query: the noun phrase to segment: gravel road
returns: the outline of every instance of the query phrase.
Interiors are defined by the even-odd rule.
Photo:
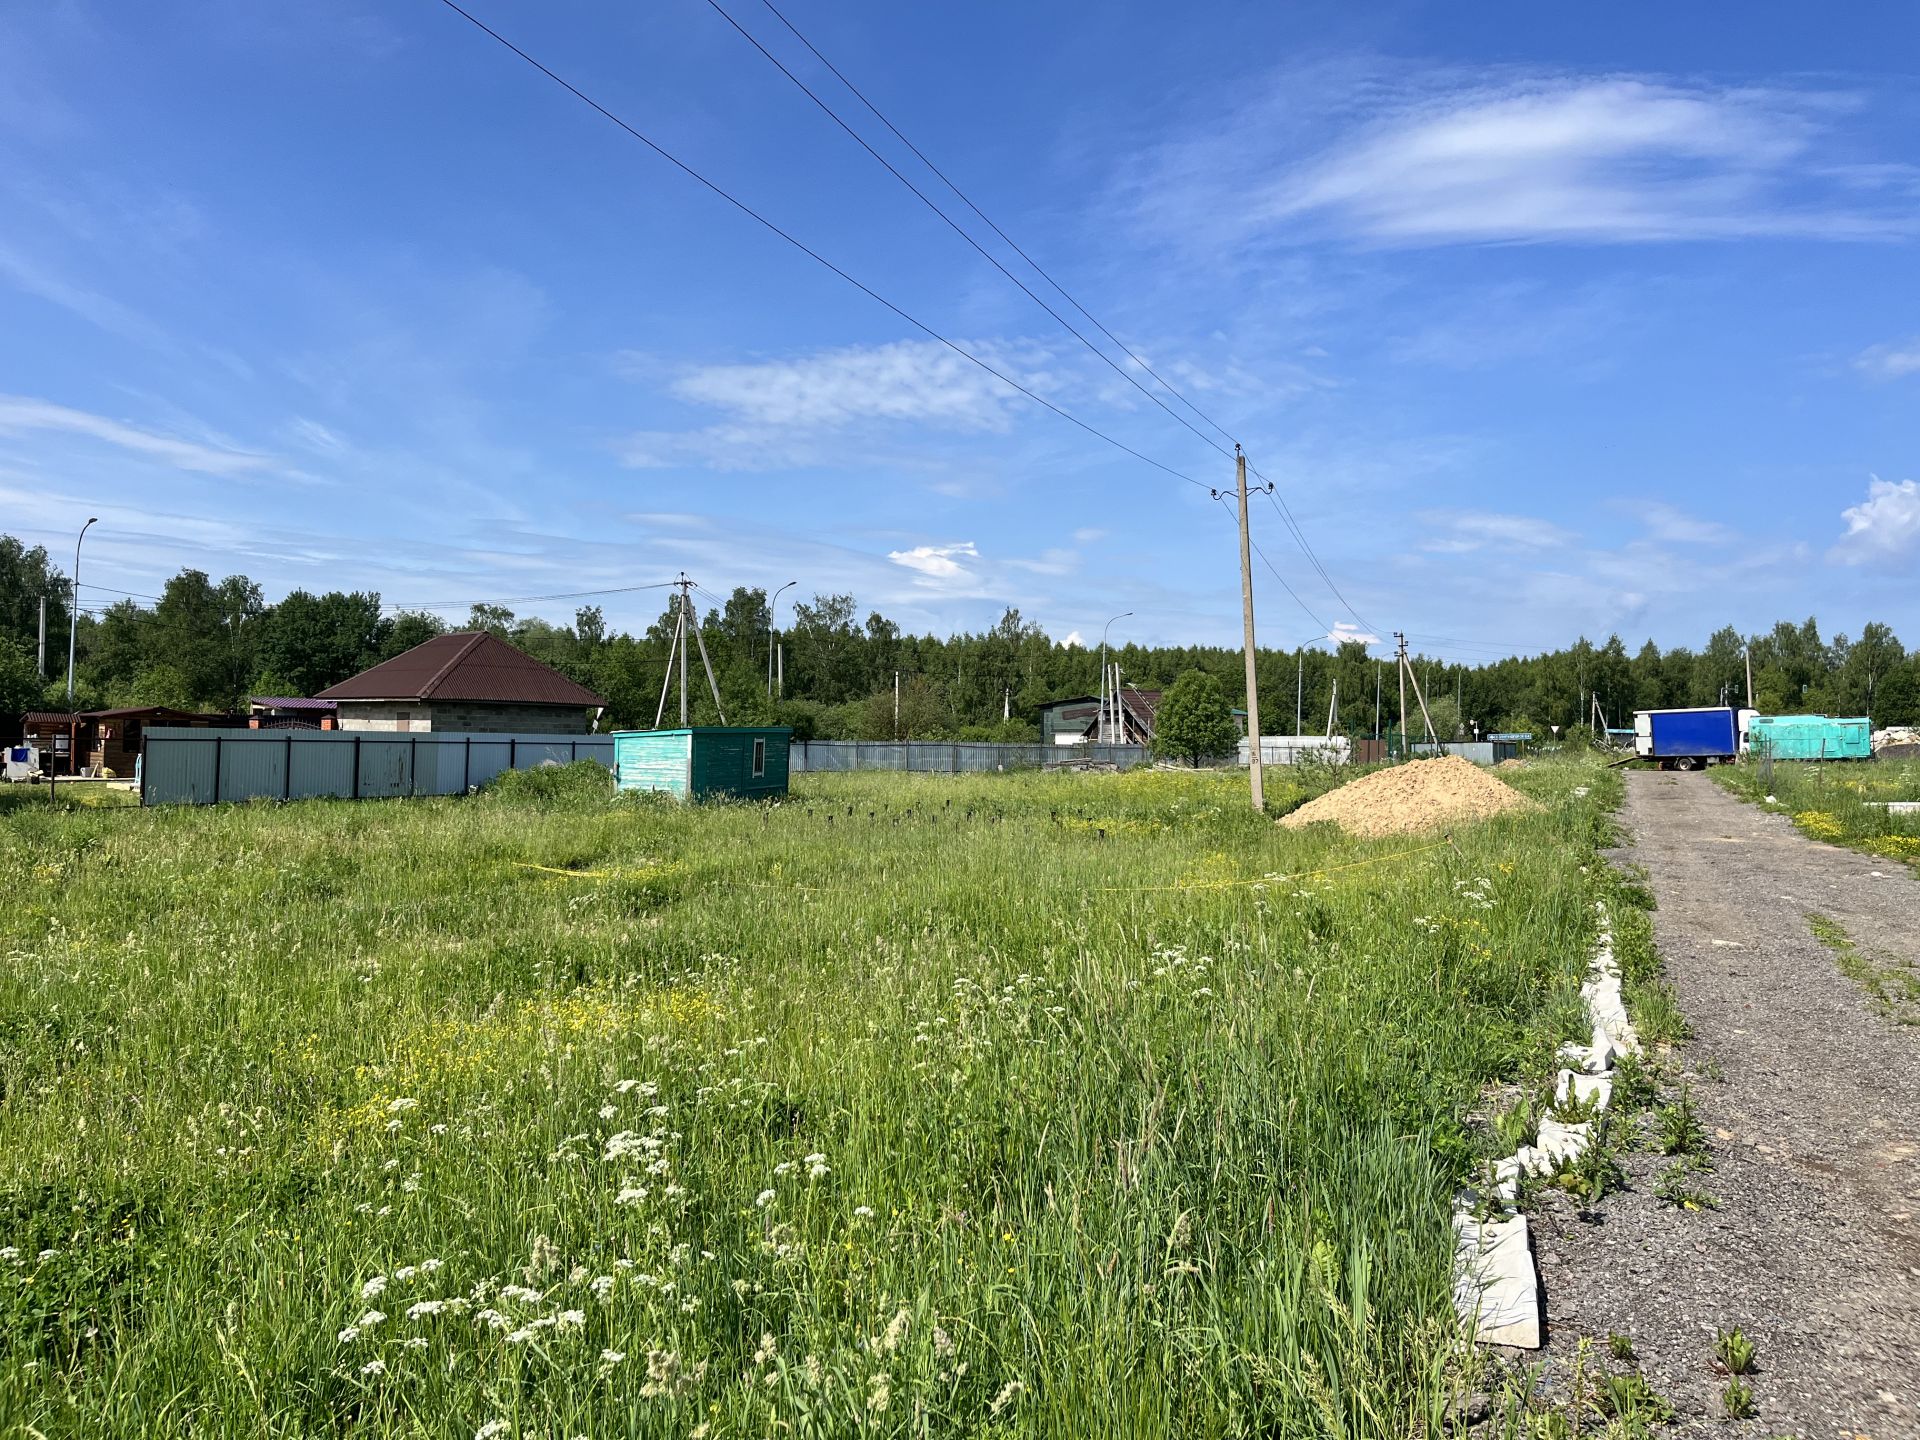
[[[1701,775],[1638,772],[1627,775],[1626,823],[1632,842],[1616,859],[1645,867],[1659,907],[1654,917],[1657,946],[1694,1036],[1668,1063],[1688,1075],[1715,1165],[1701,1180],[1720,1208],[1689,1213],[1655,1199],[1652,1187],[1670,1161],[1643,1151],[1625,1156],[1631,1187],[1602,1201],[1596,1220],[1581,1220],[1565,1202],[1548,1205],[1535,1236],[1547,1301],[1550,1357],[1560,1373],[1580,1336],[1631,1335],[1649,1382],[1677,1406],[1677,1434],[1920,1437],[1920,1028],[1890,1020],[1809,930],[1808,912],[1829,917],[1876,963],[1920,966],[1920,877],[1897,863],[1813,842],[1781,818],[1739,801]],[[1756,1342],[1755,1420],[1734,1423],[1721,1417],[1722,1378],[1711,1371],[1713,1332],[1736,1324]]]

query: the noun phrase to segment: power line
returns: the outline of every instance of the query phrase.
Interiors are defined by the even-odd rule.
[[[1236,444],[1238,440],[1198,407],[1102,323],[990,217],[909,138],[769,0],[761,2],[908,150],[1027,264],[1101,333],[1185,406],[1227,440]]]
[[[985,247],[944,209],[916,185],[861,135],[829,104],[823,99],[743,25],[716,0],[708,0],[710,7],[723,17],[729,24],[812,101],[871,156],[977,252],[1044,310],[1071,335],[1104,363],[1167,414],[1202,441],[1224,456],[1231,458],[1232,452],[1207,435],[1169,406],[1087,337],[1032,289]],[[775,13],[790,29],[794,28],[776,10]],[[802,41],[818,56],[818,51],[801,36]],[[842,82],[850,90],[855,89],[841,76]],[[888,126],[898,136],[898,131],[889,122]],[[875,108],[861,96],[863,103],[867,103],[869,109]],[[999,232],[997,225],[994,229],[1004,237],[1004,232]],[[840,76],[836,68],[833,73]],[[829,69],[835,69],[829,63]],[[799,34],[796,28],[793,33]]]
[[[1301,550],[1334,597],[1364,628],[1371,630],[1378,629],[1348,602],[1308,542],[1302,529],[1283,499],[1278,497],[1276,483],[1261,476],[1267,488],[1263,491],[1280,516]]]
[[[502,605],[576,599],[632,593],[673,587],[674,582],[655,583],[576,592],[501,598],[486,600],[452,600],[433,602],[389,602],[382,605],[382,609],[394,611],[422,611],[446,608],[459,608],[483,605]]]
[[[696,182],[930,338],[934,339],[1014,390],[1096,438],[1154,468],[1203,489],[1212,489],[1200,480],[1139,451],[1056,405],[892,302],[668,150],[460,6],[455,0],[440,0],[443,5],[674,166]]]
[[[1332,628],[1310,609],[1266,555],[1257,540],[1253,540],[1249,533],[1249,542],[1273,576],[1301,610],[1326,632]],[[1238,516],[1235,510],[1229,506],[1226,494],[1216,491],[1214,497],[1238,527]]]
[[[79,582],[78,588],[83,588],[97,590],[107,593],[132,598],[160,601],[164,597],[138,592],[132,592],[94,584],[90,582]]]

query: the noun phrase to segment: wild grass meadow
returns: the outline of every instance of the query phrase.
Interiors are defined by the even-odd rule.
[[[123,811],[22,805],[1,815],[0,1132],[0,1432],[60,1436],[1396,1436],[1437,1431],[1459,1358],[1449,1299],[1451,1196],[1483,1143],[1463,1122],[1489,1081],[1548,1069],[1556,1040],[1574,1033],[1614,778],[1572,761],[1516,773],[1543,808],[1439,837],[1353,842],[1321,827],[1290,833],[1247,811],[1241,778],[1206,774],[805,777],[783,805],[681,807],[615,796],[569,771],[463,799]]]
[[[1790,815],[1797,827],[1814,838],[1920,866],[1920,813],[1892,813],[1885,802],[1920,802],[1920,759],[1838,762],[1775,762],[1769,775],[1756,763],[1717,767],[1712,773],[1719,782],[1745,799]]]

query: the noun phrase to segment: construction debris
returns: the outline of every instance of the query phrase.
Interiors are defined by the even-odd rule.
[[[1537,808],[1534,802],[1458,755],[1413,761],[1369,774],[1314,799],[1281,819],[1280,825],[1294,829],[1325,820],[1360,838],[1376,838],[1415,833],[1444,825],[1486,819],[1512,810]]]

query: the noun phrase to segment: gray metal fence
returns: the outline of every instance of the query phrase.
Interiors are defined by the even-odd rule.
[[[1004,770],[1066,767],[1090,762],[1126,769],[1149,762],[1148,750],[1138,745],[1084,745],[1002,744],[978,742],[815,741],[793,742],[790,752],[790,771],[822,773],[861,770],[886,770],[928,773],[978,773]]]
[[[613,736],[482,733],[224,730],[178,727],[149,727],[141,764],[142,804],[204,804],[268,798],[282,800],[322,797],[354,799],[459,794],[506,771],[590,759],[614,768]]]

